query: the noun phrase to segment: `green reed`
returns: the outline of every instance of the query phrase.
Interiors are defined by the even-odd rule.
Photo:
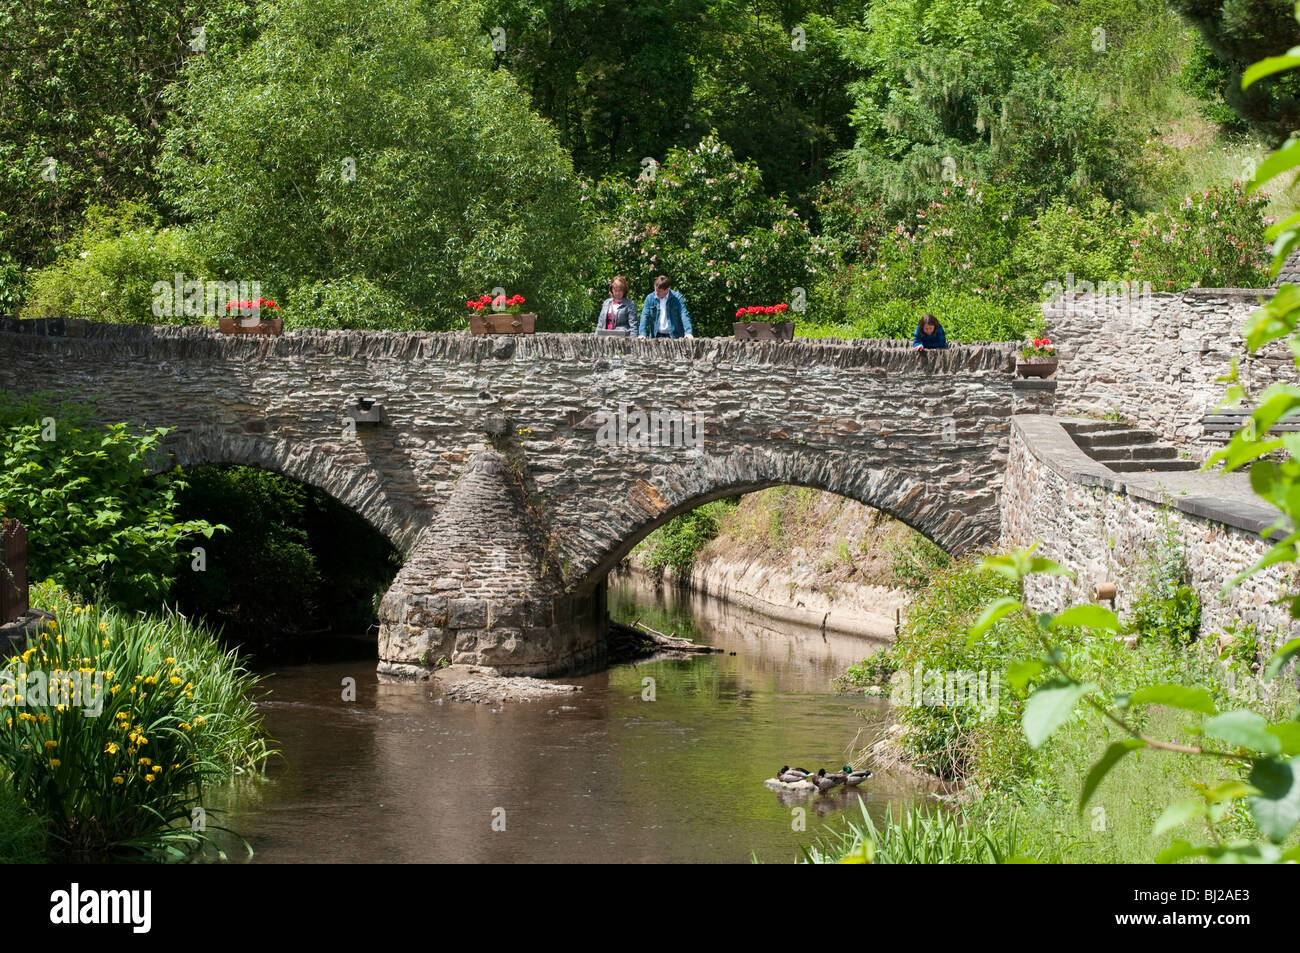
[[[269,753],[252,695],[257,680],[206,631],[174,613],[132,615],[73,603],[65,595],[47,593],[45,602],[57,618],[26,644],[25,651],[8,659],[0,671],[0,764],[12,777],[12,785],[32,811],[47,819],[54,854],[80,858],[139,853],[177,858],[208,842],[206,815],[200,812],[205,786],[260,767]]]

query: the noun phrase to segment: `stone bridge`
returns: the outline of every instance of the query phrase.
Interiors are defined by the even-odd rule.
[[[265,468],[320,488],[357,512],[405,553],[405,563],[381,605],[380,672],[389,676],[421,676],[440,660],[491,665],[508,674],[551,674],[598,664],[603,653],[605,576],[644,536],[673,516],[713,499],[782,484],[807,486],[844,495],[892,515],[955,553],[998,541],[999,503],[1013,412],[1049,412],[1054,384],[1015,380],[1015,345],[959,346],[944,352],[912,353],[903,342],[802,340],[780,344],[743,343],[728,339],[657,341],[551,334],[473,338],[466,334],[300,331],[278,337],[222,336],[211,328],[100,325],[71,321],[10,324],[0,335],[0,389],[26,394],[47,390],[77,401],[97,396],[100,419],[172,429],[164,445],[178,465],[241,464]]]

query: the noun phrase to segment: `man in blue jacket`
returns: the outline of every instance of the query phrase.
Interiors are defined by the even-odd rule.
[[[662,275],[656,278],[654,292],[646,297],[642,309],[638,333],[639,337],[693,338],[692,324],[682,295],[671,288],[671,280]]]

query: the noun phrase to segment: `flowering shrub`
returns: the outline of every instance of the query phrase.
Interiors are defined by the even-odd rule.
[[[1048,338],[1037,338],[1032,341],[1031,345],[1021,348],[1021,355],[1023,358],[1056,357],[1056,349]]]
[[[1127,268],[1130,277],[1149,282],[1155,291],[1174,291],[1192,287],[1260,287],[1268,284],[1264,213],[1268,198],[1260,193],[1247,194],[1238,182],[1226,187],[1215,186],[1194,195],[1188,193],[1176,208],[1169,208],[1137,218],[1130,227],[1129,244],[1132,253]]]
[[[513,314],[520,313],[526,300],[522,295],[517,294],[507,298],[504,292],[494,297],[490,294],[484,294],[477,299],[470,299],[465,302],[467,309],[480,314],[486,310],[495,314]]]
[[[783,314],[789,308],[788,304],[783,302],[775,305],[761,306],[751,306],[738,308],[735,315],[737,319],[749,317],[774,316]]]
[[[633,288],[651,289],[655,275],[668,274],[687,302],[697,336],[729,334],[728,318],[748,299],[786,300],[796,288],[812,288],[823,262],[830,261],[793,208],[764,194],[760,172],[753,164],[737,161],[731,150],[714,135],[708,135],[693,149],[671,149],[660,166],[634,181],[611,178],[600,183],[595,196],[599,221],[607,223],[600,233],[609,272],[627,275]]]
[[[47,602],[57,619],[0,668],[0,765],[11,774],[14,787],[32,809],[47,819],[56,848],[74,857],[110,855],[125,849],[176,854],[205,840],[205,831],[191,828],[191,807],[200,803],[204,785],[260,763],[268,755],[256,709],[246,694],[256,684],[231,654],[224,654],[213,638],[178,615],[136,617],[76,604],[57,592]]]

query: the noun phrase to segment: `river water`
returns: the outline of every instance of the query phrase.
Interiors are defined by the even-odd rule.
[[[440,701],[425,684],[376,684],[373,657],[352,662],[283,666],[267,677],[262,712],[280,754],[269,763],[266,779],[215,791],[216,823],[233,828],[254,847],[253,862],[746,862],[789,862],[843,811],[858,813],[861,798],[874,816],[917,795],[913,782],[881,772],[856,789],[810,798],[778,794],[762,785],[783,763],[833,770],[884,730],[884,701],[833,694],[831,679],[883,643],[801,629],[695,597],[663,598],[631,583],[611,583],[610,614],[721,647],[726,654],[624,665],[569,681],[584,688],[573,695],[501,707]],[[343,679],[356,679],[356,701],[342,702]],[[226,842],[233,860],[243,852]]]

